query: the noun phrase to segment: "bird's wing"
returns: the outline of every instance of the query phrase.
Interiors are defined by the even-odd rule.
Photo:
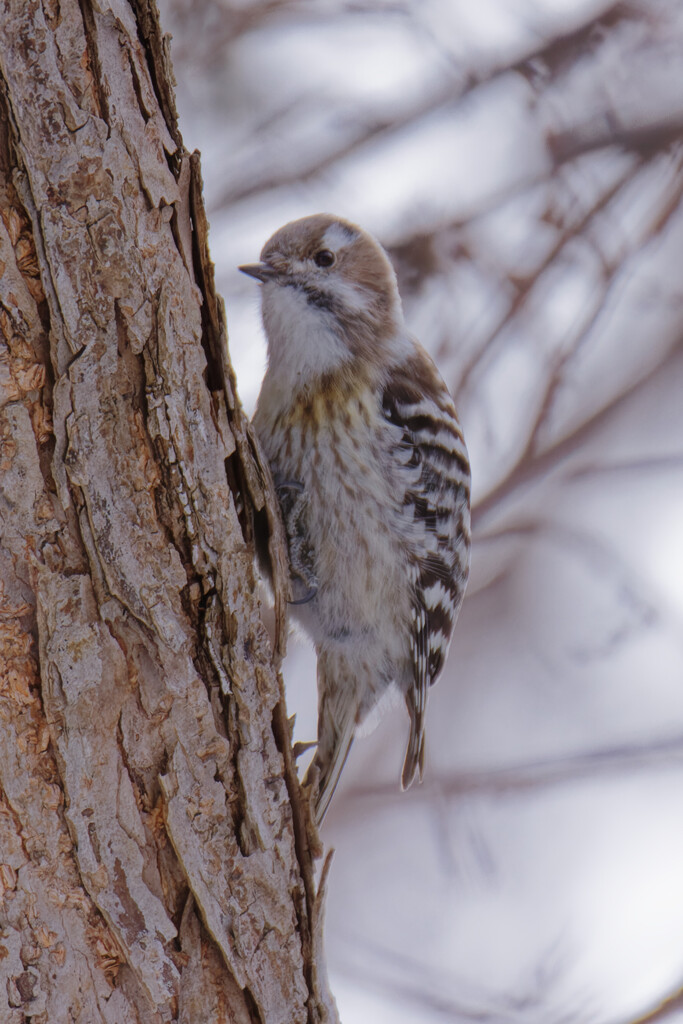
[[[401,439],[395,449],[396,477],[405,481],[403,493],[403,516],[413,578],[413,627],[411,639],[414,684],[405,697],[411,717],[411,732],[402,775],[402,786],[407,789],[419,768],[421,777],[424,754],[424,720],[428,688],[437,678],[444,664],[453,628],[464,594],[469,568],[470,531],[469,526],[470,470],[467,451],[452,400],[430,357],[420,348],[414,357],[391,373],[382,396],[384,417],[402,430]]]

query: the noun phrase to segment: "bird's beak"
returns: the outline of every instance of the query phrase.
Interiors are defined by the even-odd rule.
[[[243,265],[238,267],[240,271],[262,282],[275,278],[277,275],[277,271],[271,265],[261,262],[259,263]]]

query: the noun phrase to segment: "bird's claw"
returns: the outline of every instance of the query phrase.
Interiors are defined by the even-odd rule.
[[[302,493],[304,490],[304,485],[301,481],[293,480],[286,480],[274,486],[277,493],[283,491],[292,490],[298,493]]]
[[[291,600],[287,603],[293,606],[303,605],[308,603],[315,598],[318,592],[318,587],[316,586],[310,588],[305,595],[301,598],[296,600]]]

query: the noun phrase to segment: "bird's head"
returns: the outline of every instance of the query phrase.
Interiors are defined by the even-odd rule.
[[[339,358],[358,356],[381,358],[384,344],[400,332],[403,319],[394,270],[384,250],[375,239],[356,225],[331,215],[319,214],[288,223],[274,234],[262,249],[259,263],[241,266],[240,270],[262,282],[263,317],[271,358],[276,348],[281,356],[292,355],[308,344],[331,350],[336,346]]]

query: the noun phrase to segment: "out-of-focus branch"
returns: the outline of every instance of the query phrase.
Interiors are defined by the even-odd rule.
[[[517,72],[527,75],[532,67],[537,68],[542,65],[549,69],[562,66],[560,54],[568,61],[572,53],[581,50],[592,37],[634,16],[630,5],[617,2],[578,28],[549,40],[543,40],[537,48],[513,59],[494,61],[488,66],[464,68],[438,83],[431,91],[400,111],[373,118],[355,116],[353,125],[347,133],[331,136],[329,148],[323,156],[317,154],[310,160],[304,153],[300,163],[286,169],[281,166],[260,169],[251,165],[248,178],[240,179],[226,187],[215,200],[212,208],[219,209],[275,188],[302,183],[322,173],[370,143],[374,144],[383,137],[395,135],[442,109],[454,109],[476,90],[507,74]]]
[[[569,361],[582,345],[603,310],[605,301],[604,296],[569,348],[559,355],[548,378],[544,396],[542,400],[525,449],[507,475],[476,507],[472,520],[481,521],[497,504],[524,483],[529,482],[548,470],[553,465],[557,465],[586,439],[586,433],[602,423],[606,416],[621,406],[622,400],[644,384],[650,377],[660,369],[659,365],[635,382],[633,386],[606,403],[604,407],[571,434],[545,449],[541,449],[540,438],[549,417],[555,396],[562,382],[563,372]],[[665,205],[638,241],[638,248],[642,248],[662,231],[671,216],[678,210],[683,191],[683,176],[676,190],[672,190]],[[613,265],[606,274],[607,288],[614,283],[619,266]],[[669,352],[668,358],[678,350],[680,340]]]
[[[531,790],[537,790],[599,776],[620,776],[627,772],[639,772],[679,764],[683,766],[683,733],[644,743],[627,744],[553,759],[545,759],[498,769],[464,771],[426,781],[418,790],[403,795],[393,783],[350,787],[336,810],[337,817],[344,814],[344,805],[358,799],[399,800],[416,799],[441,799],[485,794],[502,795]]]
[[[473,984],[464,978],[458,979],[459,998],[455,998],[449,990],[445,990],[440,972],[426,963],[417,948],[412,955],[402,955],[396,950],[376,942],[369,941],[366,936],[349,931],[346,941],[347,948],[353,951],[342,971],[370,990],[383,992],[393,1001],[405,1002],[453,1024],[523,1024],[530,1019],[544,1019],[555,1024],[585,1024],[593,1018],[590,1008],[579,995],[575,1005],[565,1005],[558,1016],[552,1009],[554,986],[559,983],[567,966],[567,958],[563,946],[552,945],[544,951],[539,962],[518,982],[514,993],[498,994],[489,988]],[[546,1010],[545,1018],[539,1017]]]
[[[623,187],[632,181],[638,172],[639,166],[632,166],[609,187],[602,194],[580,218],[560,235],[532,277],[516,279],[516,294],[507,309],[479,344],[475,355],[467,362],[462,370],[457,390],[458,396],[466,391],[473,373],[500,339],[503,330],[515,316],[520,314],[539,283],[542,276],[556,261],[571,243],[575,241],[595,219],[597,215],[604,211],[611,201]]]
[[[663,1022],[671,1021],[675,1024],[680,1020],[680,1014],[683,1009],[683,985],[672,994],[668,996],[653,1009],[636,1019],[629,1022],[629,1024],[663,1024]]]
[[[635,152],[646,158],[654,156],[672,144],[683,139],[683,111],[677,111],[645,124],[619,124],[610,110],[606,111],[573,129],[549,134],[547,143],[555,164],[559,166],[588,152],[592,152],[612,146]]]

